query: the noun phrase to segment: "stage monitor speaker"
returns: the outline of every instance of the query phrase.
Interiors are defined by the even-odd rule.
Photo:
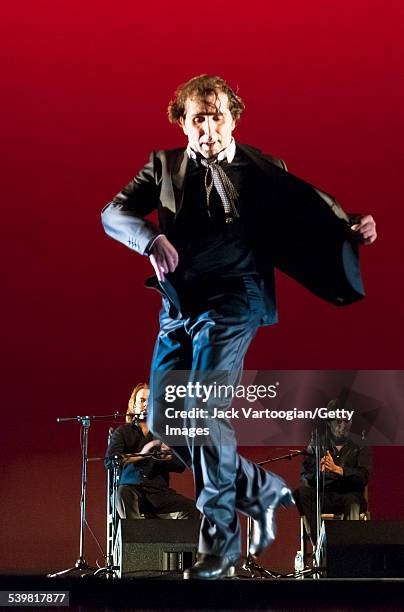
[[[327,577],[338,578],[381,578],[404,577],[404,521],[376,521],[370,520],[368,521],[325,521],[326,540],[325,544]]]
[[[126,519],[119,521],[114,549],[114,564],[119,567],[118,577],[127,577],[143,575],[151,572],[170,571],[182,571],[193,564],[195,560],[198,544],[200,522],[196,520],[156,519],[147,519],[141,520]]]

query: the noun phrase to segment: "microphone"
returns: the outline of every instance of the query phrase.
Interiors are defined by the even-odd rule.
[[[127,412],[125,416],[126,416],[126,422],[130,422],[131,423],[139,421],[146,421],[148,412],[143,410],[139,413]]]

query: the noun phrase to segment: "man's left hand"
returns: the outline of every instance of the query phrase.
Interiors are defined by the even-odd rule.
[[[369,245],[373,243],[377,238],[376,227],[376,223],[371,215],[366,215],[360,218],[360,222],[351,226],[351,230],[357,234],[360,239],[361,243],[365,245]]]

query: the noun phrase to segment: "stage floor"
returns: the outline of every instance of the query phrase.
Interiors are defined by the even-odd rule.
[[[290,610],[383,610],[404,610],[404,579],[310,579],[264,579],[234,578],[221,581],[183,581],[181,575],[172,573],[168,575],[153,574],[148,577],[108,580],[104,578],[80,577],[69,577],[53,579],[38,575],[12,576],[0,576],[0,591],[19,592],[23,591],[56,592],[69,591],[70,607],[56,608],[62,610],[82,610],[101,609],[105,610],[130,609],[138,611],[165,610],[169,611],[184,610],[267,610],[272,612]]]

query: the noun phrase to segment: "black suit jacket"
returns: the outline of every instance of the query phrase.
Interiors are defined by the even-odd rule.
[[[288,172],[283,162],[250,146],[236,143],[238,147],[252,162],[255,173],[254,183],[251,187],[251,199],[248,203],[248,220],[258,270],[260,274],[266,311],[261,324],[273,324],[277,319],[274,279],[274,267],[278,268],[296,280],[316,295],[336,305],[347,305],[363,297],[364,293],[359,264],[358,251],[354,233],[350,229],[351,220],[333,197]],[[185,149],[152,152],[149,161],[130,183],[115,196],[102,212],[102,220],[106,233],[141,254],[147,254],[147,247],[157,234],[167,232],[175,222],[182,205],[188,164],[189,160]],[[175,293],[168,282],[159,287],[174,306],[172,314],[176,316],[179,306]],[[159,227],[145,218],[155,210],[158,212]],[[158,286],[156,279],[147,281],[148,286]]]

